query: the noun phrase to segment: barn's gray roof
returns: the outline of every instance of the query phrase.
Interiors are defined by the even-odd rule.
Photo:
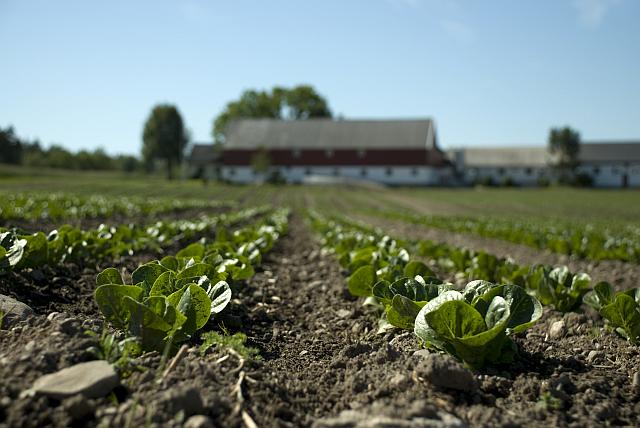
[[[271,149],[390,149],[404,148],[408,149],[431,148],[435,146],[435,132],[432,120],[428,119],[418,120],[346,120],[316,119],[289,121],[266,119],[243,119],[232,122],[228,127],[225,149],[252,149],[260,147]]]
[[[453,161],[462,161],[463,165],[467,167],[543,167],[547,165],[549,157],[546,148],[542,147],[507,147],[503,148],[475,148],[453,149],[448,151],[449,158]]]
[[[214,162],[220,158],[220,154],[214,150],[214,145],[206,143],[194,143],[191,150],[190,154],[188,158],[188,162],[192,165],[206,165]]]
[[[579,155],[580,161],[585,163],[626,162],[640,162],[640,141],[631,141],[629,142],[595,142],[582,144]]]

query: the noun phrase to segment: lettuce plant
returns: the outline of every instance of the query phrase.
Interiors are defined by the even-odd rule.
[[[180,263],[175,271],[158,261],[140,266],[132,275],[134,285],[125,285],[117,269],[109,268],[99,274],[96,281],[98,286],[95,292],[95,298],[99,308],[107,320],[117,328],[127,331],[129,335],[138,337],[144,350],[161,350],[169,343],[176,343],[189,339],[194,333],[205,325],[211,316],[221,312],[231,300],[231,291],[229,286],[224,280],[226,274],[216,273],[215,267],[190,260],[179,259]]]
[[[384,307],[387,321],[393,326],[409,330],[413,330],[416,317],[421,309],[431,300],[451,288],[451,284],[445,283],[434,277],[423,277],[418,274],[413,277],[404,277],[397,280],[392,283],[386,280],[382,280],[376,283],[373,288],[373,294]]]
[[[553,305],[557,311],[568,312],[577,308],[582,302],[583,296],[589,291],[591,279],[586,273],[572,274],[566,266],[553,268],[548,266],[533,266],[526,280],[529,289],[540,301],[544,305]]]
[[[593,291],[589,292],[584,298],[585,303],[597,310],[602,317],[606,319],[616,332],[633,344],[640,344],[640,288],[633,288],[622,292],[614,293],[612,286],[606,282],[600,282],[595,286]]]
[[[414,332],[429,347],[446,352],[461,360],[470,367],[477,368],[489,363],[502,363],[512,361],[517,349],[510,336],[528,329],[539,319],[542,313],[542,307],[539,301],[525,292],[522,288],[516,285],[498,285],[479,280],[469,282],[462,292],[447,290],[425,304],[416,316]]]

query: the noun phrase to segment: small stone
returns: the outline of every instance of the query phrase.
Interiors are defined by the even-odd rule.
[[[349,318],[352,314],[353,313],[349,310],[345,309],[340,309],[336,311],[336,315],[340,318]]]
[[[637,371],[633,374],[632,379],[632,386],[636,388],[636,389],[640,389],[640,371]]]
[[[0,312],[4,313],[2,327],[7,327],[18,322],[24,321],[34,314],[33,310],[27,305],[8,296],[0,294]]]
[[[408,378],[405,374],[397,373],[399,374],[395,374],[389,381],[389,384],[394,387],[400,387],[406,384],[408,380]]]
[[[48,396],[59,400],[79,394],[89,398],[95,398],[104,397],[120,383],[118,377],[112,366],[106,360],[99,360],[82,363],[80,363],[51,374],[45,375],[36,380],[31,390],[37,394]]]
[[[605,355],[604,352],[592,350],[588,354],[586,359],[588,363],[593,364],[603,360]]]
[[[24,350],[27,352],[32,352],[35,348],[36,343],[34,342],[36,341],[32,340],[25,345]]]
[[[185,428],[214,428],[214,424],[211,418],[203,415],[195,415],[188,418],[185,422],[183,426]]]
[[[75,318],[66,318],[59,323],[59,330],[64,333],[68,335],[73,335],[77,333],[78,331],[79,321]]]
[[[439,387],[469,392],[475,391],[478,388],[476,380],[471,372],[465,368],[457,360],[447,355],[431,354],[419,362],[416,368],[416,373],[423,378],[432,384]]]
[[[564,320],[560,320],[551,324],[548,335],[549,335],[549,338],[554,339],[558,339],[562,337],[566,332],[566,326]]]
[[[304,350],[300,352],[299,355],[299,356],[303,356],[309,353],[308,352],[307,350],[306,350]]]

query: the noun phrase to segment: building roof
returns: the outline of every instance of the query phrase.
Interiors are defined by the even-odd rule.
[[[461,162],[466,167],[543,167],[547,165],[549,157],[547,150],[543,147],[505,147],[503,148],[474,148],[454,149],[447,151],[449,158],[457,163]]]
[[[231,123],[227,132],[225,149],[253,149],[261,147],[268,149],[436,149],[435,131],[432,119],[412,120],[349,120],[313,119],[288,121],[269,119],[241,119]]]
[[[640,141],[630,141],[628,142],[586,142],[581,145],[579,156],[581,162],[587,163],[626,162],[640,162]]]
[[[214,150],[214,145],[209,143],[194,143],[192,146],[191,152],[188,158],[188,162],[193,165],[206,165],[216,161],[220,158],[220,153]]]

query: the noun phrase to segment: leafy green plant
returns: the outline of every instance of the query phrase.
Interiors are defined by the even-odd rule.
[[[244,333],[237,333],[230,335],[225,330],[224,335],[214,331],[210,331],[202,334],[203,343],[200,347],[200,352],[203,357],[208,349],[214,346],[218,346],[231,349],[247,360],[253,360],[260,359],[259,350],[255,348],[246,345],[247,337]]]
[[[450,290],[444,291],[421,308],[415,320],[415,334],[429,347],[450,353],[470,367],[477,368],[489,363],[504,363],[512,361],[517,349],[510,336],[525,330],[537,322],[542,313],[542,308],[537,299],[527,294],[524,289],[516,285],[498,285],[479,280],[468,283],[462,292]]]
[[[142,354],[142,349],[140,344],[135,337],[130,337],[118,340],[116,335],[108,333],[105,328],[99,338],[98,345],[89,348],[88,351],[92,353],[96,358],[105,360],[114,365],[120,369],[124,369],[130,363],[132,359],[137,357]],[[97,334],[91,330],[85,333],[95,337]]]
[[[611,285],[606,282],[600,282],[595,286],[593,291],[589,292],[584,298],[585,303],[597,310],[603,318],[605,318],[614,329],[619,334],[630,342],[636,344],[640,344],[640,288],[634,288],[621,292],[615,293]]]
[[[552,268],[548,266],[533,266],[527,278],[527,285],[529,289],[540,301],[543,305],[553,305],[557,311],[566,312],[576,309],[582,302],[583,296],[589,291],[591,279],[586,273],[572,274],[566,266]]]
[[[415,319],[421,309],[431,300],[451,288],[451,284],[445,283],[434,277],[423,277],[417,274],[413,278],[409,277],[403,277],[391,283],[389,281],[383,280],[376,283],[373,288],[373,294],[384,306],[387,321],[393,326],[413,331]]]

